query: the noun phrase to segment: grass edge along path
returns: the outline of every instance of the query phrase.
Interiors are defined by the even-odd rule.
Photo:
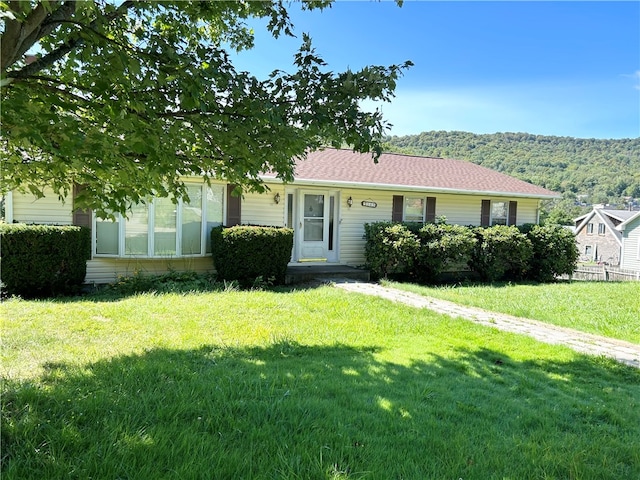
[[[455,303],[393,288],[385,287],[377,284],[353,282],[335,282],[335,286],[344,290],[376,296],[418,308],[427,308],[436,312],[454,317],[459,317],[486,326],[509,332],[523,334],[545,343],[561,345],[566,346],[578,352],[592,355],[608,357],[629,366],[640,368],[640,346],[629,342],[591,334],[530,319],[489,311],[474,307],[461,306]]]
[[[325,288],[286,292],[231,292],[177,295],[142,295],[114,300],[87,299],[45,302],[10,301],[3,305],[2,373],[13,372],[2,384],[2,479],[126,478],[131,480],[155,478],[326,479],[448,478],[479,479],[561,478],[601,479],[638,478],[640,474],[640,372],[606,359],[581,355],[562,347],[542,344],[526,337],[377,298]]]
[[[597,335],[613,338],[640,345],[640,282],[562,282],[544,284],[526,283],[466,284],[431,286],[383,281],[383,285],[426,296],[450,301],[460,305],[472,306],[495,312],[503,313],[523,318],[527,318],[562,327],[570,328]]]

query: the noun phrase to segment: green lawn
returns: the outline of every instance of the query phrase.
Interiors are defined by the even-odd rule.
[[[118,299],[94,298],[65,301],[7,301],[2,304],[2,479],[13,479],[432,479],[640,479],[640,371],[605,359],[581,355],[566,348],[538,343],[528,338],[375,298],[324,287],[300,291],[142,295]]]
[[[431,287],[391,282],[385,282],[386,285],[424,295],[451,301],[459,304],[479,307],[489,310],[537,320],[590,333],[616,338],[640,344],[640,282],[564,282],[553,284],[520,284],[464,285],[437,287]]]

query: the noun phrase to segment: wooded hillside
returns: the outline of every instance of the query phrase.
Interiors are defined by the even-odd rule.
[[[387,150],[410,154],[467,160],[564,194],[564,200],[558,204],[569,215],[580,214],[579,210],[572,208],[576,202],[587,203],[609,203],[621,208],[628,208],[628,196],[640,200],[640,138],[608,140],[533,135],[524,133],[475,134],[457,131],[432,131],[415,135],[387,137]]]

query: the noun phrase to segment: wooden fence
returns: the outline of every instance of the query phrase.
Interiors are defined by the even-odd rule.
[[[573,280],[602,281],[640,281],[640,271],[627,270],[612,266],[602,265],[595,266],[579,266],[569,279]]]

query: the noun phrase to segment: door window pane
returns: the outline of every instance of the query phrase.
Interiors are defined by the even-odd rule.
[[[323,226],[324,222],[323,219],[304,219],[304,241],[323,241]]]
[[[294,228],[293,219],[294,199],[294,195],[292,194],[287,194],[287,221],[286,226],[289,228]]]
[[[96,254],[111,255],[119,255],[119,221],[104,220],[96,219]]]
[[[323,217],[324,213],[324,195],[312,195],[306,194],[304,198],[304,217]]]
[[[335,196],[332,195],[328,198],[330,199],[329,206],[329,221],[328,244],[328,250],[333,252],[334,246],[334,227],[335,205]]]
[[[148,255],[148,207],[144,204],[138,204],[133,206],[125,225],[125,253],[131,255]]]
[[[201,254],[202,224],[202,188],[198,186],[189,186],[187,190],[191,202],[184,202],[182,208],[182,254],[186,255],[197,254]]]
[[[304,202],[303,223],[304,228],[303,241],[323,241],[324,237],[323,233],[324,223],[324,195],[304,194]]]

